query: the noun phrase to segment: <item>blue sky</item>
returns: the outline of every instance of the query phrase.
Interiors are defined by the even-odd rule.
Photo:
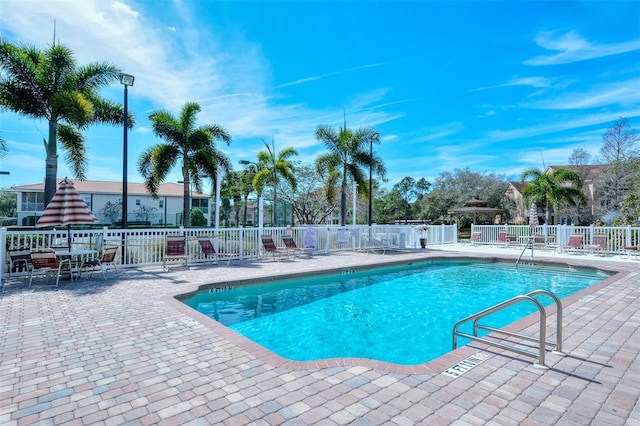
[[[341,126],[345,115],[348,127],[374,126],[383,140],[375,149],[388,165],[388,187],[406,176],[433,181],[442,172],[467,167],[476,172],[497,172],[517,181],[524,168],[566,163],[574,148],[582,148],[597,157],[605,130],[623,116],[640,132],[640,1],[254,1],[2,0],[0,7],[0,35],[9,41],[45,47],[52,42],[54,19],[56,23],[56,40],[74,50],[79,65],[99,60],[114,63],[137,78],[129,91],[129,107],[136,115],[138,124],[129,134],[128,180],[142,182],[135,165],[143,149],[160,141],[153,135],[147,117],[155,109],[166,109],[176,114],[186,102],[195,101],[202,105],[198,124],[216,123],[225,127],[234,138],[230,146],[220,145],[239,169],[238,160],[255,160],[264,140],[274,138],[276,150],[294,146],[302,163],[310,165],[324,148],[313,136],[318,124]],[[42,182],[44,174],[46,123],[1,112],[0,135],[8,141],[9,153],[0,163],[11,175],[0,175],[0,187]],[[86,132],[89,158],[88,179],[122,181],[122,128],[96,125]],[[103,96],[122,103],[123,88],[117,83],[102,92]],[[58,177],[72,176],[60,154]],[[176,167],[168,181],[182,179]]]

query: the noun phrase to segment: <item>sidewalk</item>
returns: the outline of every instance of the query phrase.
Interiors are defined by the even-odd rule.
[[[464,245],[438,246],[387,255],[344,252],[293,261],[266,261],[228,266],[196,266],[187,271],[181,268],[128,270],[103,280],[99,277],[61,284],[59,289],[40,288],[29,291],[25,282],[6,284],[0,304],[0,425],[52,424],[204,425],[209,424],[371,425],[454,424],[572,425],[583,424],[620,425],[640,423],[640,260],[534,251],[534,258],[525,252],[526,261],[567,263],[622,271],[616,276],[564,300],[564,357],[548,353],[549,371],[534,367],[530,359],[474,344],[458,349],[428,364],[412,367],[353,359],[298,364],[276,356],[173,300],[173,295],[195,290],[199,285],[337,269],[344,269],[390,262],[408,262],[433,257],[499,257],[517,260],[521,249]],[[528,317],[509,327],[535,332],[537,327]],[[452,367],[462,374],[456,377],[442,373]]]

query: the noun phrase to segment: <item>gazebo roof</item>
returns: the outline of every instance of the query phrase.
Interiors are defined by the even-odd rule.
[[[469,216],[474,218],[474,222],[477,217],[484,215],[495,217],[499,214],[503,213],[503,209],[494,208],[488,207],[488,203],[484,200],[480,200],[477,195],[472,199],[464,202],[463,207],[458,208],[450,210],[448,213],[457,217],[458,218],[462,216]]]

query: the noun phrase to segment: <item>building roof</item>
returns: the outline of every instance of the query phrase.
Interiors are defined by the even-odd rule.
[[[105,181],[68,179],[72,181],[76,190],[80,193],[103,194],[122,194],[122,182]],[[158,196],[182,197],[184,189],[183,184],[173,183],[164,183],[159,185]],[[127,185],[127,191],[129,196],[140,195],[151,196],[144,185],[145,184],[129,182]],[[11,187],[11,190],[15,192],[44,192],[44,182],[41,183]],[[190,196],[193,198],[211,198],[210,195],[193,191]],[[57,186],[64,179],[57,179]]]
[[[605,168],[605,165],[585,165],[581,166],[567,165],[551,165],[546,168],[552,170],[560,168],[570,169],[575,170],[583,174],[585,180],[593,180],[599,177]]]

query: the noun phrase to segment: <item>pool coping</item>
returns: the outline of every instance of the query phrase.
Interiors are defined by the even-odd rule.
[[[371,265],[358,265],[348,268],[340,267],[301,272],[290,274],[285,273],[248,279],[244,278],[211,284],[191,285],[175,293],[162,296],[162,300],[182,313],[194,319],[215,333],[263,362],[278,368],[294,371],[315,371],[335,367],[357,367],[370,368],[383,373],[414,375],[430,375],[439,374],[471,357],[483,352],[492,353],[516,358],[518,354],[479,342],[474,342],[451,351],[425,363],[410,365],[406,365],[365,358],[332,358],[310,361],[297,361],[286,358],[270,350],[180,301],[201,290],[238,285],[255,285],[278,280],[300,277],[308,278],[347,269],[362,271],[371,269],[405,265],[440,260],[483,260],[491,262],[513,261],[512,256],[457,254],[456,253],[428,253],[424,258],[397,260]],[[608,265],[610,268],[585,264],[578,259],[574,261],[570,259],[563,260],[539,258],[534,261],[528,261],[528,266],[532,263],[539,265],[588,268],[610,272],[611,276],[574,294],[561,299],[563,310],[574,303],[625,277],[630,271],[624,268],[624,264]],[[522,331],[538,322],[538,313],[533,313],[502,328],[504,330],[515,333]],[[556,305],[551,305],[546,308],[549,317],[556,314]]]

